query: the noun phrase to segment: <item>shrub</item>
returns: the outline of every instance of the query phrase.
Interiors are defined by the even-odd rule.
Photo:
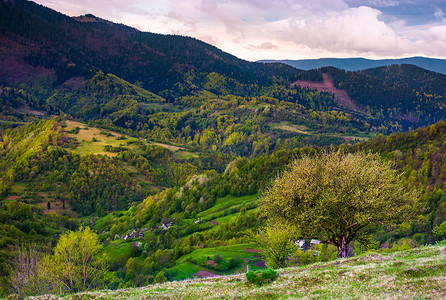
[[[219,254],[215,254],[214,257],[214,261],[217,263],[221,262],[222,260],[221,256]]]
[[[257,285],[260,286],[264,284],[269,283],[274,281],[278,278],[279,274],[274,270],[263,270],[259,271],[251,271],[246,273],[246,278],[249,283],[252,283]]]
[[[237,253],[234,257],[229,260],[228,265],[228,269],[231,269],[236,267],[240,265],[243,261],[243,260]]]
[[[153,282],[156,283],[163,283],[168,281],[168,280],[165,276],[163,271],[162,271],[158,273],[155,277]]]

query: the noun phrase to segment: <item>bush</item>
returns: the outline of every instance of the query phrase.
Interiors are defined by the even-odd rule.
[[[214,259],[213,260],[217,263],[221,262],[222,260],[221,256],[219,254],[215,254],[214,257]]]
[[[238,254],[236,255],[232,258],[229,260],[228,265],[228,269],[231,269],[236,267],[240,265],[243,261],[243,260]]]
[[[274,281],[278,278],[279,274],[274,270],[263,270],[259,271],[251,271],[246,273],[246,278],[249,283],[252,283],[257,285],[260,286],[264,284],[269,283]]]
[[[155,277],[153,282],[156,283],[163,283],[168,281],[168,280],[165,276],[163,271],[162,271],[158,273]]]

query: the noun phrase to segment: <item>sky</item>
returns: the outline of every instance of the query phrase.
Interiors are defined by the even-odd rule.
[[[419,56],[446,58],[446,0],[257,0],[68,0],[37,0],[36,2],[70,16],[77,16],[90,13],[98,17],[137,28],[142,31],[166,34],[175,34],[194,37],[215,46],[240,58],[251,61],[263,59],[296,59],[364,57],[372,59],[395,58]]]

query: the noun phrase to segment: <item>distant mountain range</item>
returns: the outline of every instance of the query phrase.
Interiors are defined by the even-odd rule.
[[[424,69],[443,74],[446,74],[446,60],[422,57],[411,57],[409,58],[374,60],[362,58],[326,58],[316,59],[294,60],[262,60],[258,62],[267,63],[282,63],[304,70],[308,70],[331,66],[348,71],[356,71],[379,67],[394,65],[411,64],[420,67]]]

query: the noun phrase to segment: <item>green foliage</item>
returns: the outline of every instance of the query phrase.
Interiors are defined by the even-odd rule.
[[[444,222],[439,226],[436,225],[433,230],[433,234],[436,236],[441,237],[445,235],[446,233],[446,222]]]
[[[165,276],[163,271],[160,272],[156,275],[154,279],[154,283],[163,283],[167,281],[168,281],[166,277]]]
[[[263,212],[276,222],[295,225],[299,238],[317,238],[324,242],[332,244],[338,247],[338,257],[347,257],[347,246],[358,234],[362,229],[372,224],[392,224],[404,218],[413,219],[417,212],[416,207],[418,199],[417,194],[412,191],[408,191],[401,176],[392,167],[390,163],[382,163],[376,155],[362,153],[346,154],[340,151],[331,152],[324,151],[313,156],[304,156],[292,163],[289,170],[277,177],[272,186],[266,191],[261,203],[261,208]]]
[[[391,247],[389,248],[384,249],[385,252],[392,252],[403,251],[411,249],[419,246],[419,244],[413,239],[404,238],[400,240],[399,239],[398,243],[393,243]]]
[[[379,246],[380,243],[373,238],[373,236],[364,234],[359,234],[356,238],[354,245],[355,254],[357,255],[365,253],[369,251],[377,250]]]
[[[220,263],[222,259],[220,255],[219,254],[215,254],[213,258],[213,259],[216,263]]]
[[[294,226],[286,223],[273,223],[270,221],[266,227],[259,231],[259,233],[253,236],[253,240],[258,243],[263,251],[267,266],[274,269],[286,267],[290,257],[294,254],[297,249],[295,245],[297,231]]]
[[[200,249],[212,258],[218,246],[236,245],[248,241],[248,230],[256,230],[264,224],[265,218],[258,213],[256,195],[292,160],[303,155],[305,159],[320,151],[310,147],[354,142],[370,138],[379,132],[386,133],[398,131],[444,118],[444,77],[409,66],[397,66],[360,72],[345,72],[331,68],[304,72],[282,65],[248,63],[194,39],[145,33],[88,16],[90,22],[81,22],[26,1],[0,2],[0,30],[9,40],[18,37],[26,57],[22,63],[54,72],[55,76],[40,75],[11,87],[3,83],[0,88],[0,274],[9,274],[11,253],[9,247],[21,239],[38,243],[55,243],[62,230],[75,230],[80,225],[72,217],[80,216],[85,224],[95,224],[110,255],[113,272],[97,281],[96,286],[125,287],[163,281],[161,269],[177,267],[178,260],[186,257],[201,266],[205,263],[191,255]],[[366,229],[375,238],[390,244],[399,239],[411,236],[417,242],[432,242],[444,235],[443,225],[446,220],[445,167],[445,124],[438,124],[409,133],[378,137],[371,142],[353,146],[341,145],[346,151],[373,150],[394,163],[410,186],[424,191],[425,210],[416,223],[404,222],[393,232],[380,225],[372,227],[366,224],[383,222],[388,217],[367,217],[361,212],[352,216],[348,213],[363,205],[359,200],[345,201],[358,182],[348,181],[345,191],[321,193],[324,202],[309,213],[297,214],[310,229],[308,237],[330,240],[347,233],[346,241],[356,235],[357,253],[377,245],[362,241],[356,233]],[[293,252],[291,229],[281,223],[276,235],[264,228],[257,240],[265,244],[264,252],[271,266],[285,265],[287,255]],[[321,82],[324,78],[321,72],[328,73],[337,88],[346,91],[358,108],[345,110],[333,94],[291,86],[297,78]],[[71,139],[64,130],[62,119],[38,120],[37,116],[56,115],[82,120],[101,128],[101,137],[89,137],[87,141]],[[350,172],[362,179],[368,176],[350,165],[335,175],[318,178],[300,189],[310,195],[343,183],[343,174]],[[100,147],[108,156],[92,154],[78,155],[75,149],[78,143],[96,144],[112,134],[106,130],[114,130],[127,141]],[[333,259],[333,245],[322,244],[309,251],[292,253],[299,264]],[[242,249],[222,254],[217,270],[225,271],[237,268],[246,256]],[[340,208],[343,216],[350,216],[359,221],[336,229],[324,227],[329,233],[319,230],[320,225],[333,220],[333,214],[322,214]],[[131,242],[123,242],[122,238],[134,230],[145,230],[141,248],[131,248]],[[398,205],[379,203],[393,215],[400,217]],[[51,265],[55,257],[42,259],[42,266]],[[71,134],[79,137],[84,129],[74,127]],[[378,186],[365,194],[372,199]],[[402,195],[402,190],[396,187],[392,193]],[[165,230],[160,226],[171,222],[172,226]],[[55,289],[58,284],[55,280],[48,288]],[[166,271],[166,276],[171,280],[175,275]],[[373,169],[372,165],[364,163],[365,168]],[[268,221],[279,221],[277,215]]]
[[[40,270],[42,272],[41,276],[48,276],[49,281],[54,284],[55,290],[59,287],[69,292],[84,291],[97,288],[101,277],[108,268],[106,260],[102,253],[102,245],[100,244],[98,235],[92,231],[89,227],[80,227],[78,231],[64,233],[60,238],[54,250],[53,256],[44,261]]]
[[[248,283],[251,283],[260,286],[270,283],[276,280],[279,276],[279,274],[274,270],[263,270],[259,271],[250,271],[246,273],[246,278]]]

